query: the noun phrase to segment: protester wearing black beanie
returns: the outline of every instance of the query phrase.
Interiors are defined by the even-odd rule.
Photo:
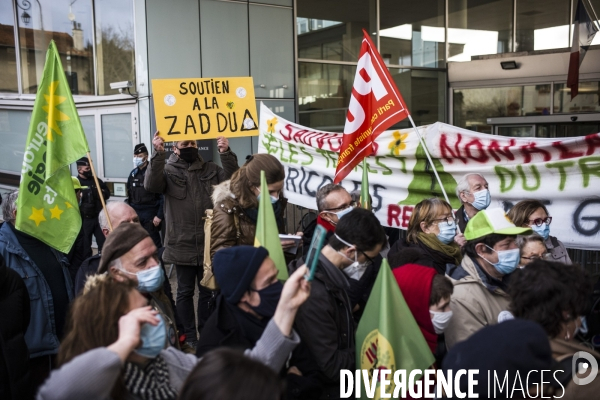
[[[269,254],[267,249],[263,247],[256,247],[245,245],[241,245],[222,249],[216,252],[213,259],[213,269],[215,277],[225,300],[230,304],[238,304],[244,293],[248,290],[260,267]]]

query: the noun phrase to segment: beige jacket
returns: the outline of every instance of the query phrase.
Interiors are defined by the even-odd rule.
[[[448,350],[457,343],[466,339],[485,326],[498,323],[498,315],[503,311],[508,310],[509,302],[508,296],[503,290],[488,283],[485,275],[479,271],[471,259],[465,255],[461,264],[452,270],[448,271],[449,277],[453,282],[454,290],[451,300],[451,309],[454,315],[444,333]]]
[[[567,358],[572,358],[574,354],[581,351],[589,353],[600,365],[600,354],[581,344],[574,341],[567,341],[555,338],[550,340],[550,343],[552,351],[552,355],[555,360],[560,362]],[[565,390],[562,400],[580,400],[597,399],[600,392],[600,374],[596,370],[596,378],[588,384],[584,385],[577,385],[572,381],[567,384]],[[586,378],[589,374],[589,372],[576,375],[580,378]],[[559,389],[555,394],[556,398],[560,398],[563,390]]]

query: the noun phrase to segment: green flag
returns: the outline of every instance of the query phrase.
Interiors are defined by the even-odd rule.
[[[360,207],[367,210],[371,211],[372,207],[371,200],[369,192],[368,169],[366,162],[366,157],[363,160],[363,172],[361,186],[360,201]]]
[[[274,262],[279,272],[278,277],[279,280],[288,280],[288,274],[287,267],[280,240],[274,210],[270,199],[269,192],[264,171],[261,171],[261,195],[259,200],[259,204],[255,240],[255,247],[263,246],[269,251],[269,255]]]
[[[369,376],[370,380],[375,369],[390,369],[392,378],[391,385],[386,387],[386,393],[393,393],[395,386],[393,380],[395,370],[406,370],[407,379],[413,369],[425,370],[434,364],[435,359],[405,301],[397,283],[392,273],[387,259],[383,259],[381,267],[356,332],[356,345],[357,369],[369,370]],[[363,399],[367,398],[363,381],[361,379],[361,394]],[[380,391],[378,387],[375,393],[379,396]]]
[[[59,251],[67,253],[72,246],[81,228],[81,217],[69,169],[69,165],[88,152],[89,148],[54,41],[50,41],[44,69],[35,100],[25,148],[17,206],[16,228],[38,239]]]

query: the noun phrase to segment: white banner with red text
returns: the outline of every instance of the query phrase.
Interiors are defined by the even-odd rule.
[[[488,181],[492,199],[491,207],[502,207],[507,211],[521,199],[538,199],[546,205],[552,218],[551,235],[556,236],[569,248],[600,250],[600,134],[571,138],[514,138],[479,133],[439,122],[419,128],[454,209],[459,209],[460,203],[455,192],[457,183],[466,173],[480,172]],[[444,197],[416,133],[411,129],[385,131],[375,141],[376,153],[367,159],[373,211],[384,226],[406,229],[414,206],[423,199],[435,196]],[[319,131],[299,125],[281,118],[261,104],[260,119],[259,153],[267,153],[275,155],[285,167],[284,192],[290,203],[316,210],[316,191],[324,185],[333,182],[343,134]],[[360,189],[363,165],[359,163],[341,183],[349,192]]]

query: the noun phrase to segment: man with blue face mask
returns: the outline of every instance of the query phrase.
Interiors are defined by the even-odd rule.
[[[468,222],[471,219],[480,211],[488,208],[491,202],[491,198],[487,181],[480,173],[468,173],[460,179],[457,184],[456,191],[457,196],[463,205],[457,210],[456,215],[458,226],[461,232],[464,233]],[[465,239],[462,234],[458,234],[455,240],[463,247]]]
[[[159,263],[157,249],[146,230],[139,223],[123,223],[116,227],[108,236],[104,246],[98,270],[98,274],[109,273],[112,278],[118,281],[130,280],[135,282],[138,290],[149,300],[150,305],[158,311],[164,322],[168,344],[179,349],[179,343],[175,317],[171,304],[163,289],[163,283],[166,278],[162,267]]]
[[[509,299],[507,293],[507,279],[516,269],[520,260],[520,252],[515,240],[517,235],[526,235],[532,232],[530,228],[515,226],[500,207],[479,212],[467,224],[464,234],[467,241],[463,249],[464,256],[460,265],[450,267],[446,272],[454,284],[454,291],[451,301],[451,307],[453,311],[453,317],[445,331],[446,343],[448,348],[459,342],[464,340],[483,327],[499,323],[498,318],[501,313],[507,311],[509,306]]]

